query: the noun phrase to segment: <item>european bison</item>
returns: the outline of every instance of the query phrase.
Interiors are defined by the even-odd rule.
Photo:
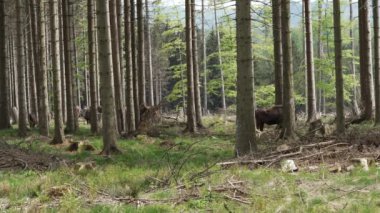
[[[280,125],[282,124],[282,107],[281,105],[277,105],[267,109],[257,109],[255,112],[255,116],[257,128],[261,130],[259,131],[263,131],[264,127],[264,124],[271,125],[277,124]]]
[[[38,123],[37,118],[34,114],[30,113],[28,114],[29,124],[31,128],[34,128]]]
[[[85,119],[87,124],[89,124],[91,120],[91,108],[85,108],[83,111],[82,115],[84,119]],[[99,105],[97,108],[97,119],[99,120],[101,117],[102,109]]]

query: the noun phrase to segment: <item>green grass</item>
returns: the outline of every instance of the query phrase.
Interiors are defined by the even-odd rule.
[[[199,136],[181,135],[181,127],[172,127],[163,130],[163,138],[154,138],[140,136],[133,140],[120,139],[117,144],[123,153],[107,158],[97,155],[101,151],[102,143],[100,136],[91,136],[88,126],[82,126],[72,140],[88,140],[97,150],[93,152],[67,153],[62,146],[51,146],[46,142],[38,141],[19,143],[24,140],[17,137],[16,129],[0,131],[0,137],[33,151],[57,154],[72,162],[95,161],[97,166],[94,170],[84,171],[76,171],[73,165],[60,167],[56,170],[41,172],[24,170],[16,171],[0,171],[0,209],[2,199],[7,199],[10,205],[8,212],[32,211],[45,212],[204,212],[208,210],[215,212],[372,212],[380,212],[380,170],[372,166],[368,173],[357,169],[349,173],[332,174],[323,169],[315,173],[301,172],[290,174],[274,169],[251,169],[244,167],[233,167],[226,170],[215,166],[208,170],[210,174],[200,177],[194,178],[195,175],[214,163],[233,158],[234,145],[233,132],[233,125],[229,123],[225,124],[222,118],[209,118],[205,120],[206,126],[213,125],[210,133]],[[231,180],[243,181],[247,200],[252,204],[244,204],[223,197],[230,192],[217,192],[209,189],[228,184]],[[111,197],[128,197],[162,201],[156,203],[139,206],[111,199]],[[177,204],[173,202],[162,202],[169,199],[179,198],[185,194],[195,193],[199,196]],[[172,149],[158,145],[163,141],[170,141],[176,145]],[[61,196],[53,197],[52,192],[63,191]],[[176,187],[184,185],[181,190]],[[30,134],[38,134],[35,130]],[[201,185],[194,189],[193,185]],[[160,183],[167,180],[167,184]]]

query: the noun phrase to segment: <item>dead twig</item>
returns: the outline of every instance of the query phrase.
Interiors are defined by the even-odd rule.
[[[226,194],[223,194],[224,197],[229,199],[235,201],[245,204],[249,205],[253,203],[250,202],[245,200],[243,200],[237,197],[232,197]]]
[[[359,187],[352,190],[348,191],[345,193],[341,195],[336,197],[329,200],[329,202],[331,202],[335,200],[339,199],[355,192],[359,192],[364,189],[369,187],[371,185],[366,185],[368,186]]]

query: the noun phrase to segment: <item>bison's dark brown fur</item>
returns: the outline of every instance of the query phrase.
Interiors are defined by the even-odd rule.
[[[259,130],[262,131],[263,131],[264,127],[264,124],[271,125],[277,124],[280,125],[282,124],[282,114],[283,114],[281,105],[277,105],[268,109],[257,109],[255,112],[256,125]]]
[[[31,128],[34,128],[38,123],[37,118],[34,114],[30,113],[28,114],[29,124]]]

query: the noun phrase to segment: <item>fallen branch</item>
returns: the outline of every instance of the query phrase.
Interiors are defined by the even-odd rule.
[[[235,161],[231,161],[218,163],[216,164],[222,167],[228,167],[234,165],[252,165],[250,164],[258,165],[262,165],[267,162],[270,162],[270,160],[239,160]]]
[[[232,197],[226,194],[223,194],[224,197],[229,199],[235,201],[245,204],[249,205],[252,204],[251,202],[240,199],[236,197]]]

